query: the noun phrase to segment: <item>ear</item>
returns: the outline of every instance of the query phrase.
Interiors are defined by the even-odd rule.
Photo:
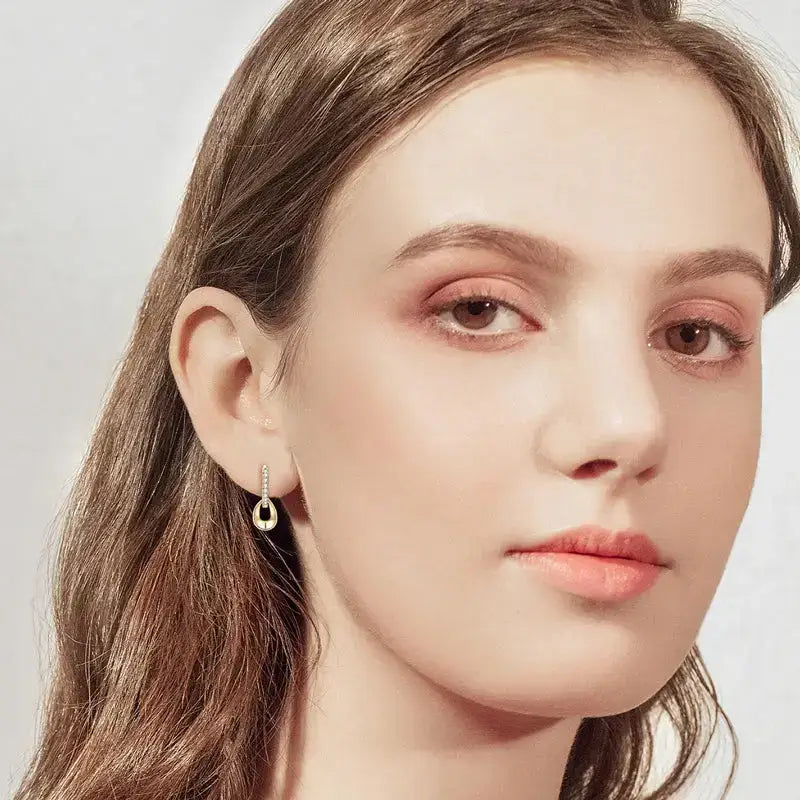
[[[264,396],[280,356],[279,343],[258,329],[245,303],[233,294],[214,287],[204,286],[192,290],[184,299],[174,319],[169,346],[169,360],[173,374],[197,435],[206,451],[240,487],[256,495],[261,495],[262,463],[269,467],[269,496],[282,497],[297,486],[299,478],[281,423],[283,416],[282,396]]]

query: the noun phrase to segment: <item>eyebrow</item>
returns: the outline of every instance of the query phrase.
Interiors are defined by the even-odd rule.
[[[534,263],[556,277],[575,276],[580,259],[571,248],[547,236],[535,235],[518,229],[479,223],[447,223],[425,231],[406,242],[390,261],[386,269],[393,270],[424,255],[446,248],[459,247],[488,249],[522,264]],[[762,293],[769,299],[771,291],[770,276],[760,260],[752,253],[742,248],[732,246],[702,249],[680,253],[669,257],[657,275],[657,286],[662,289],[674,288],[688,282],[726,273],[741,273],[757,281]]]

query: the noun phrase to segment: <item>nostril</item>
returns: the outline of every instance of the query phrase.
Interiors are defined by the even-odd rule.
[[[608,459],[596,459],[581,466],[576,472],[575,477],[582,478],[595,477],[602,474],[615,467],[615,461]]]

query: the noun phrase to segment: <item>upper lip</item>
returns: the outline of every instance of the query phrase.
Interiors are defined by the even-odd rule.
[[[585,524],[578,527],[559,531],[544,540],[512,546],[506,552],[570,552],[600,556],[624,558],[661,566],[670,566],[669,562],[662,556],[657,547],[649,537],[641,531],[633,529],[620,530],[615,532],[595,524]]]

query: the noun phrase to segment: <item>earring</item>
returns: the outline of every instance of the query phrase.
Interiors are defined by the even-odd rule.
[[[262,498],[255,505],[252,516],[254,525],[261,531],[270,531],[277,525],[278,519],[277,509],[268,495],[268,468],[265,463],[262,467]],[[269,519],[265,520],[261,518],[260,511],[263,508],[268,508],[270,514]]]

